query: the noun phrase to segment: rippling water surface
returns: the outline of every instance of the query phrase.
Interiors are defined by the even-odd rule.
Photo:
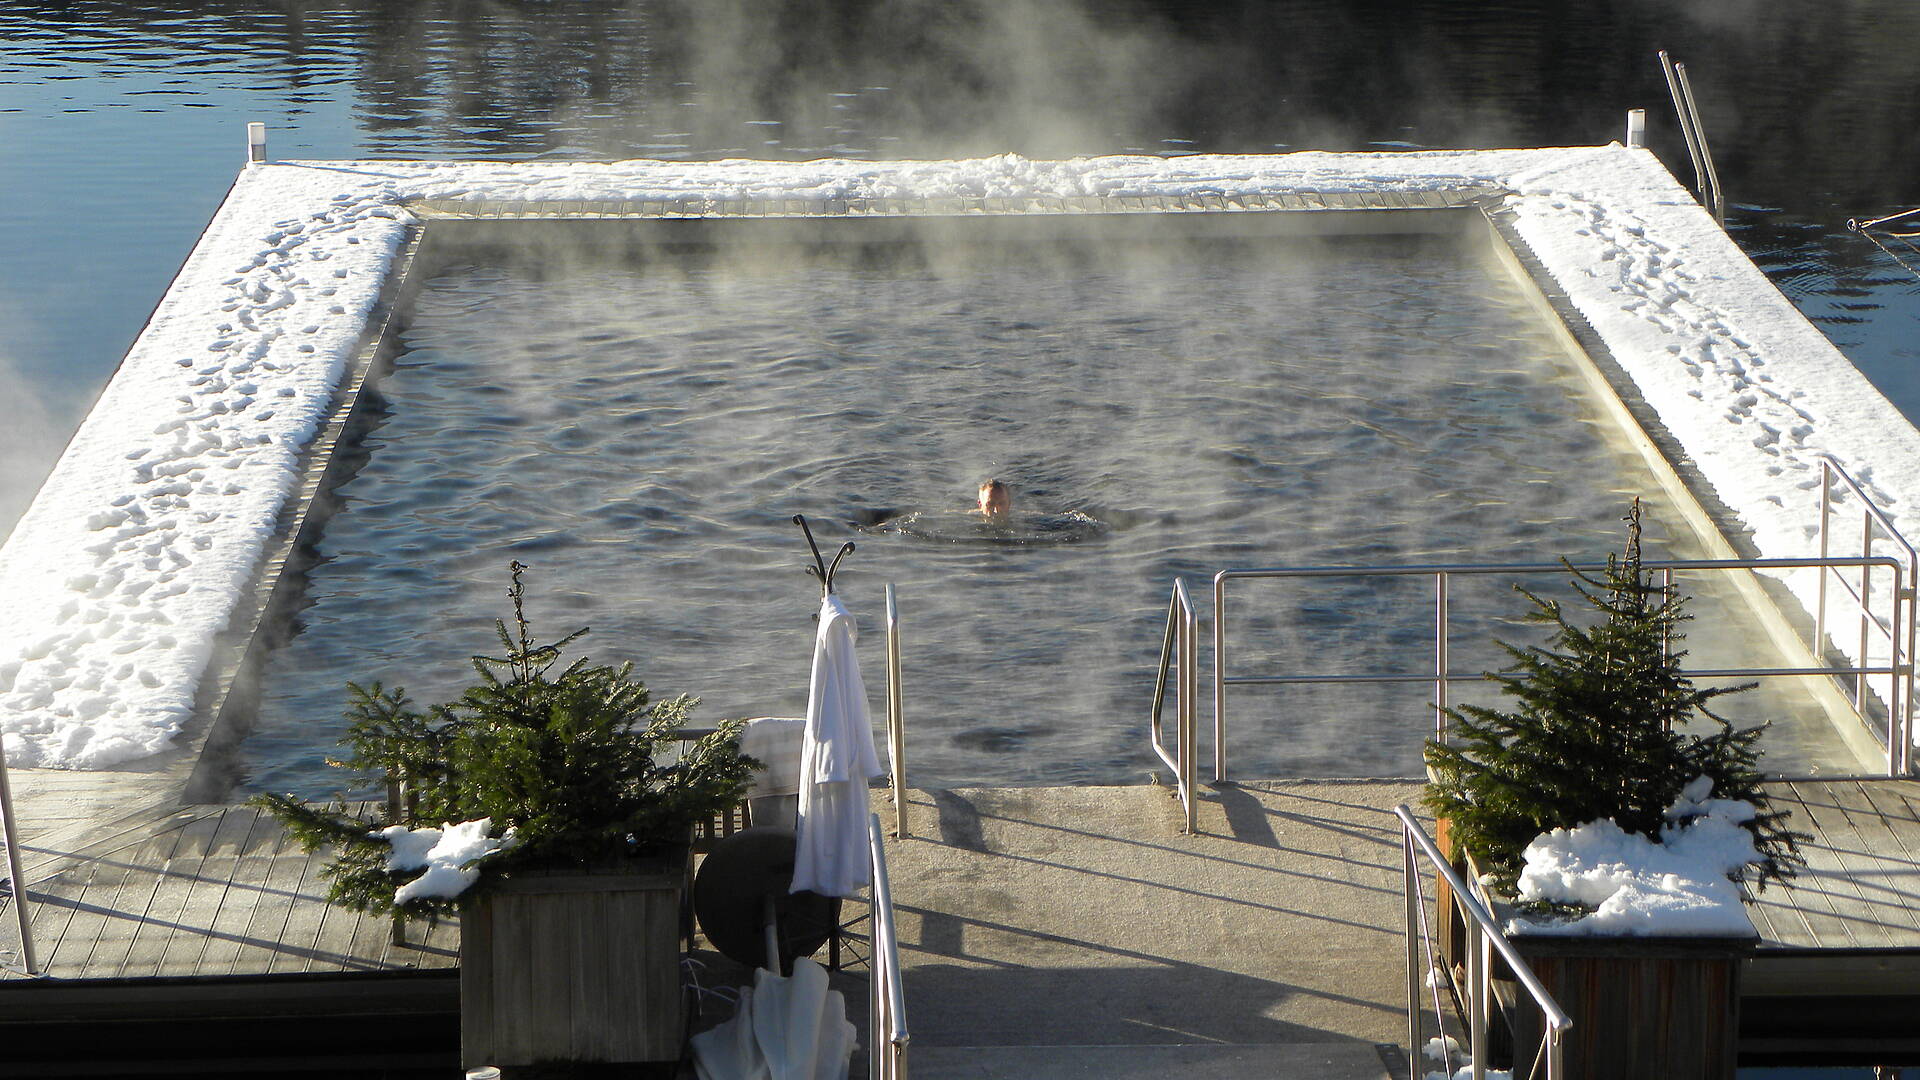
[[[1228,566],[1544,560],[1618,550],[1627,500],[1654,487],[1638,462],[1618,446],[1523,298],[1474,260],[1437,242],[1195,244],[695,255],[622,265],[453,267],[421,294],[368,460],[327,531],[300,633],[270,664],[262,722],[249,744],[257,787],[327,789],[319,759],[337,735],[345,680],[377,678],[440,701],[472,678],[463,657],[489,648],[511,558],[531,564],[532,612],[549,635],[591,625],[583,650],[600,659],[631,659],[656,692],[701,695],[706,718],[803,711],[817,591],[792,514],[808,513],[827,549],[855,540],[838,589],[863,618],[862,659],[880,701],[882,586],[897,583],[905,638],[905,680],[915,783],[1138,781],[1150,763],[1142,736],[1171,580]],[[1429,685],[1382,691],[1249,692],[1237,717],[1242,775],[1405,775],[1415,771]],[[1424,582],[1313,588],[1259,585],[1258,615],[1235,626],[1240,662],[1295,671],[1418,670],[1432,633]],[[1519,612],[1511,594],[1461,587],[1460,647]],[[1016,492],[1010,523],[992,526],[965,511],[985,476],[1004,478]]]
[[[1731,202],[1729,230],[1769,275],[1909,416],[1920,416],[1915,279],[1841,223],[1920,203],[1920,145],[1909,137],[1920,72],[1911,55],[1920,6],[1880,0],[1801,4],[1407,0],[1362,4],[1339,0],[847,0],[548,0],[532,5],[456,0],[11,0],[0,20],[0,382],[9,421],[0,427],[0,531],[8,529],[158,298],[240,166],[245,121],[266,121],[274,157],[448,157],[507,159],[918,157],[1016,152],[1032,156],[1599,143],[1619,137],[1624,109],[1648,108],[1653,149],[1689,180],[1654,51],[1666,47],[1688,63]],[[815,514],[865,545],[849,572],[855,605],[874,615],[883,552],[928,551],[982,468],[1016,472],[1036,513],[1095,506],[1109,512],[1094,535],[1053,552],[959,544],[946,557],[978,560],[1031,590],[1042,573],[1003,569],[1024,559],[1141,560],[1142,526],[1125,513],[1178,505],[1183,491],[1127,495],[1027,443],[993,442],[981,460],[937,459],[888,483],[836,465],[837,486],[802,485]],[[994,731],[952,774],[1026,768],[1020,748],[1060,738],[1057,711],[1033,707],[1032,676],[989,671],[947,710]],[[1284,452],[1229,440],[1192,470],[1294,495],[1318,481],[1262,473],[1302,447],[1395,443],[1362,423],[1412,439],[1451,434],[1431,425],[1410,434],[1374,417],[1369,404],[1348,421],[1327,419]],[[1237,533],[1228,510],[1217,534],[1174,542],[1153,574],[1080,589],[1135,592],[1153,609],[1177,560],[1293,542],[1292,519]],[[1446,549],[1422,526],[1382,513],[1357,542],[1395,550]],[[811,610],[804,577],[760,584],[768,622],[785,627]],[[1406,601],[1355,594],[1301,610],[1307,620],[1360,622]],[[778,702],[724,701],[718,682],[653,668],[654,682],[716,694],[710,713],[778,708]],[[1112,670],[1142,672],[1158,639],[1157,614],[1112,636],[1134,650]],[[939,575],[899,579],[913,628],[929,620]],[[499,557],[474,555],[475,608],[493,613]],[[920,660],[914,686],[961,680],[961,665]],[[1435,495],[1436,518],[1479,528],[1456,494]],[[793,547],[778,506],[751,546]],[[673,509],[673,500],[612,491],[608,504]],[[853,529],[886,509],[921,515],[893,528]],[[639,639],[593,613],[606,649]],[[954,393],[987,409],[1006,389],[970,385]],[[296,774],[330,735],[317,735],[281,767]],[[1123,772],[1135,763],[1117,743],[1091,755]],[[1371,402],[1388,382],[1325,390]],[[286,713],[330,717],[336,704],[317,698]],[[1075,420],[1050,416],[1062,446],[1071,444]],[[392,432],[409,422],[398,379]],[[1031,648],[1089,650],[1058,635]],[[317,648],[328,618],[324,604],[311,612]],[[505,380],[494,396],[519,403],[519,381]],[[1512,393],[1497,367],[1481,391]],[[444,305],[466,285],[444,285],[429,298]],[[1138,684],[1109,699],[1137,710]],[[1412,515],[1423,496],[1382,501]],[[709,627],[733,649],[748,634]],[[600,305],[617,315],[632,303],[621,294]],[[982,600],[982,618],[1018,610]],[[420,357],[440,330],[422,323]]]

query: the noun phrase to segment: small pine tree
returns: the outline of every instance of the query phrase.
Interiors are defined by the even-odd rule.
[[[1472,705],[1446,710],[1452,739],[1446,744],[1430,740],[1424,753],[1433,781],[1422,800],[1434,813],[1451,819],[1452,834],[1489,870],[1507,882],[1517,875],[1525,847],[1541,833],[1610,818],[1625,830],[1658,841],[1667,811],[1696,776],[1711,777],[1716,797],[1749,801],[1760,811],[1748,825],[1762,859],[1749,874],[1761,884],[1791,875],[1800,858],[1784,812],[1773,811],[1762,787],[1757,743],[1766,726],[1738,728],[1706,707],[1713,699],[1751,686],[1699,689],[1682,673],[1679,627],[1686,621],[1685,598],[1654,582],[1641,559],[1641,511],[1637,498],[1629,513],[1625,556],[1611,556],[1599,577],[1572,570],[1575,589],[1598,617],[1586,628],[1571,622],[1558,602],[1515,587],[1533,606],[1525,621],[1554,627],[1547,647],[1520,647],[1501,642],[1514,664],[1493,679],[1516,703],[1511,711]],[[1684,730],[1690,725],[1708,727],[1704,735]]]
[[[517,844],[484,862],[483,886],[526,866],[581,865],[640,855],[685,842],[693,825],[735,804],[745,793],[758,762],[739,753],[740,721],[722,722],[716,731],[669,753],[697,701],[687,695],[655,702],[630,665],[594,665],[584,658],[560,667],[561,651],[587,632],[583,629],[550,644],[536,644],[524,612],[523,564],[511,563],[514,628],[495,622],[504,656],[472,658],[481,680],[456,700],[420,713],[401,690],[350,684],[350,756],[337,765],[405,780],[412,794],[412,818],[422,825],[491,819],[495,833],[512,828]],[[332,845],[330,899],[359,911],[392,912],[395,888],[411,875],[387,871],[388,845],[370,835],[377,824],[333,807],[311,806],[290,795],[266,795],[254,802],[274,813],[309,851]],[[415,899],[399,915],[437,917],[458,907],[451,900]]]

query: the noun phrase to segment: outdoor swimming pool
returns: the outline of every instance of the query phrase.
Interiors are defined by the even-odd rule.
[[[427,702],[446,700],[472,679],[465,657],[492,648],[511,559],[530,564],[529,612],[545,638],[591,625],[574,654],[631,661],[657,695],[697,694],[703,718],[802,712],[818,591],[793,513],[809,515],[825,549],[854,539],[838,590],[861,618],[869,691],[882,702],[882,586],[897,583],[902,621],[912,783],[1136,783],[1153,763],[1143,740],[1168,591],[1177,574],[1196,586],[1222,567],[1590,559],[1619,549],[1629,500],[1649,498],[1648,557],[1700,555],[1520,290],[1456,240],[1377,239],[780,247],[659,251],[617,261],[551,258],[448,266],[415,301],[381,418],[319,548],[297,634],[268,663],[259,720],[244,749],[252,788],[328,794],[341,782],[322,762],[342,733],[345,682],[377,679]],[[1410,775],[1418,771],[1428,686],[1243,693],[1235,701],[1235,772],[1241,776]],[[1418,584],[1263,590],[1235,650],[1250,665],[1308,670],[1419,669],[1430,658],[1430,612]],[[1456,599],[1456,666],[1498,666],[1490,636],[1519,637],[1522,603],[1501,584]],[[1703,596],[1692,642],[1703,663],[1754,662],[1747,640],[1714,627],[1719,598]],[[965,513],[980,480],[991,475],[1014,488],[1013,525],[992,529]],[[1744,722],[1785,715],[1801,702],[1770,688],[1724,710]],[[1804,772],[1825,752],[1783,733],[1773,767]]]

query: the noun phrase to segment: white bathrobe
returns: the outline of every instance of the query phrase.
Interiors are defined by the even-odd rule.
[[[808,890],[826,896],[853,897],[870,881],[868,842],[868,779],[882,773],[875,751],[869,710],[855,650],[857,633],[853,617],[836,595],[823,598],[813,663],[802,758],[795,871],[790,891]]]

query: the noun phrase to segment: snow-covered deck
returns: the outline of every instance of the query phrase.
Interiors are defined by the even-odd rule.
[[[296,162],[247,166],[97,405],[0,554],[0,589],[10,616],[0,628],[0,725],[14,764],[45,769],[141,768],[171,746],[202,708],[220,634],[243,621],[262,567],[299,498],[313,441],[323,433],[408,241],[425,216],[512,205],[580,214],[611,204],[723,218],[792,203],[839,208],[847,216],[892,212],[887,200],[954,200],[957,214],[1144,209],[1155,199],[1219,211],[1356,194],[1421,207],[1443,192],[1486,191],[1600,339],[1763,556],[1808,555],[1821,452],[1837,457],[1900,522],[1920,493],[1920,434],[1779,294],[1646,150],[1609,147],[1534,150],[1033,161],[1014,156],[945,162],[490,163]]]

